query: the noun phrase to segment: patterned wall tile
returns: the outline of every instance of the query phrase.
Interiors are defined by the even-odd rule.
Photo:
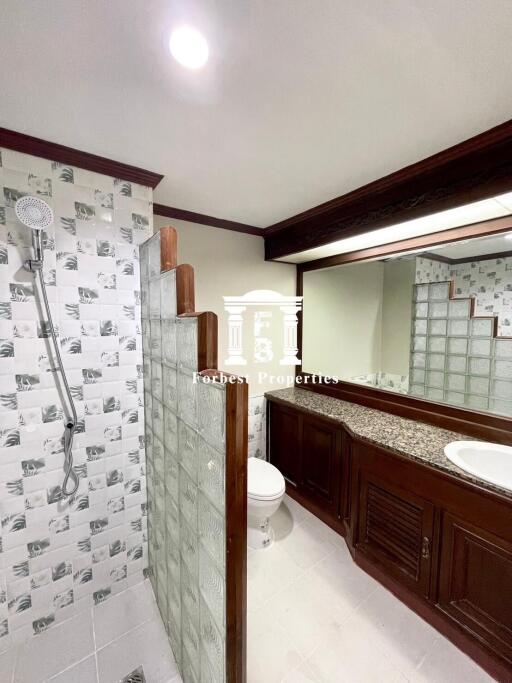
[[[476,304],[475,315],[480,316],[498,315],[499,326],[498,331],[499,336],[512,336],[512,257],[500,258],[452,265],[443,263],[418,256],[416,260],[416,284],[440,281],[453,280],[455,284],[455,297],[467,297],[476,296]]]
[[[142,578],[147,562],[146,498],[142,371],[141,306],[138,247],[152,232],[152,189],[43,159],[1,149],[0,160],[0,508],[1,525],[0,586],[0,641],[11,636],[19,639],[44,630],[82,608],[100,602]],[[23,261],[31,255],[31,232],[15,219],[14,202],[26,193],[40,196],[53,207],[55,222],[43,235],[45,264],[43,272],[65,366],[80,421],[74,443],[75,465],[81,481],[74,499],[66,500],[62,497],[63,461],[63,412],[49,345],[48,323],[39,319],[37,288],[32,275],[22,269]]]
[[[416,317],[412,340],[411,367],[411,393],[458,405],[464,405],[480,410],[487,410],[510,416],[512,412],[512,360],[512,327],[511,323],[512,297],[512,257],[451,265],[419,257],[416,261],[415,299],[416,303]],[[498,316],[498,333],[506,339],[493,339],[493,323],[491,319],[471,318],[470,297],[474,298],[475,316]],[[456,299],[449,300],[448,280],[454,281]],[[419,374],[422,367],[427,367],[427,373]],[[427,353],[417,352],[416,349],[425,349]]]

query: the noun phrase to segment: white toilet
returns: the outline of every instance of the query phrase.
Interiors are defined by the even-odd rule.
[[[255,457],[250,457],[248,461],[248,546],[253,549],[259,549],[267,547],[272,543],[273,537],[272,529],[269,524],[269,519],[278,509],[285,493],[285,481],[283,476],[275,466],[265,461]]]

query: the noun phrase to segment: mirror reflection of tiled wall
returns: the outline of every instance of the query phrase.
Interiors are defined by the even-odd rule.
[[[492,317],[471,317],[471,298],[450,299],[450,282],[432,282],[414,285],[414,320],[411,347],[410,394],[461,406],[508,415],[512,415],[512,338],[494,338],[494,321]]]

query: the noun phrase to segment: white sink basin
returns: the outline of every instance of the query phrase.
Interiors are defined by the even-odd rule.
[[[512,491],[512,447],[492,443],[469,441],[456,441],[445,446],[444,451],[450,461],[467,472],[486,481],[508,490]]]

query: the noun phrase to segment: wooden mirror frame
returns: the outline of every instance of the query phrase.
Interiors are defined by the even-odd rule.
[[[512,445],[512,418],[443,403],[358,384],[342,380],[335,384],[328,383],[317,375],[303,371],[302,365],[296,367],[296,386],[344,400],[373,408],[486,440]],[[512,216],[500,218],[399,241],[380,246],[337,255],[297,264],[297,281],[296,292],[297,296],[303,296],[303,276],[305,272],[341,265],[372,260],[417,249],[424,249],[468,239],[496,235],[512,231]],[[298,315],[298,357],[302,359],[303,341],[303,310]]]

